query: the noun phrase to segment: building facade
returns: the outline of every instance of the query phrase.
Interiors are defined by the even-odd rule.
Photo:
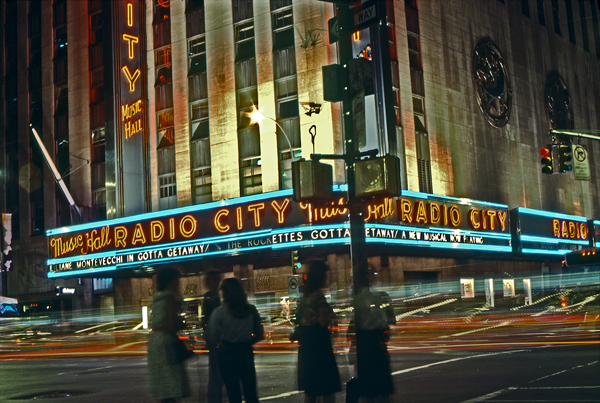
[[[242,277],[251,293],[275,299],[288,293],[292,250],[299,250],[301,259],[326,258],[332,269],[329,288],[346,291],[350,286],[348,240],[334,241],[335,235],[310,242],[252,250],[226,245],[215,254],[178,260],[140,259],[69,266],[69,261],[92,261],[115,253],[88,258],[55,241],[65,234],[105,229],[115,249],[120,236],[112,230],[122,225],[132,237],[128,247],[155,249],[146,238],[171,230],[173,243],[178,239],[170,220],[181,220],[182,237],[206,230],[206,240],[225,234],[219,229],[237,225],[237,237],[218,239],[225,245],[245,238],[244,222],[262,217],[254,201],[273,207],[273,218],[291,202],[291,161],[312,154],[344,153],[341,104],[324,100],[322,66],[338,63],[338,47],[333,30],[336,12],[333,3],[314,0],[231,0],[3,1],[3,123],[0,127],[1,211],[12,215],[12,268],[3,276],[4,293],[24,303],[46,301],[56,310],[108,307],[139,306],[151,298],[152,272],[162,264],[178,264],[186,274],[182,290],[189,296],[202,295],[201,272],[210,266]],[[568,136],[550,135],[550,129],[587,132],[600,130],[600,9],[597,1],[564,0],[448,1],[386,0],[355,6],[356,22],[370,9],[375,17],[357,26],[352,47],[354,55],[371,61],[373,92],[365,97],[365,148],[400,157],[402,197],[370,203],[374,224],[366,231],[404,231],[417,224],[424,228],[443,221],[465,238],[496,224],[502,236],[485,238],[476,249],[432,246],[434,236],[453,246],[463,241],[447,239],[453,233],[428,231],[428,244],[384,241],[368,244],[369,261],[387,284],[424,283],[459,277],[498,278],[504,273],[550,273],[560,270],[560,251],[600,242],[600,142],[576,138],[573,143],[585,145],[590,180],[576,180],[573,172],[558,173],[557,159],[551,175],[542,173],[540,149],[568,141]],[[570,224],[575,232],[566,246],[547,248],[522,237],[530,220],[533,227],[553,214],[561,218],[557,238],[569,238]],[[313,207],[289,204],[305,216],[292,219],[294,231],[287,231],[282,221],[273,221],[271,243],[283,233],[326,230],[313,221]],[[31,126],[37,131],[79,210],[69,205],[33,136]],[[325,214],[345,229],[343,186],[334,205]],[[345,168],[334,162],[334,184],[345,184]],[[257,125],[247,116],[253,109],[260,109],[267,118]],[[57,295],[56,286],[75,288],[75,295]],[[557,235],[550,219],[547,240]],[[454,210],[464,222],[452,224]],[[143,231],[127,225],[138,220]],[[185,212],[197,215],[184,222]],[[204,211],[221,216],[206,218]]]

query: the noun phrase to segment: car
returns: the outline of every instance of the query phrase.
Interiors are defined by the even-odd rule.
[[[18,304],[18,300],[13,298],[4,297],[0,297],[0,317],[18,317],[19,315]]]

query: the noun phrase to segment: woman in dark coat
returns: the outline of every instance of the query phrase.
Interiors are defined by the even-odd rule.
[[[222,379],[225,384],[230,403],[242,403],[241,383],[243,388],[244,398],[247,403],[258,403],[255,367],[253,353],[253,344],[264,338],[264,330],[256,307],[247,302],[247,296],[239,279],[235,278],[226,278],[221,282],[220,287],[222,305],[214,310],[209,321],[208,328],[209,339],[217,346],[217,360]]]
[[[323,396],[323,403],[335,403],[335,393],[341,391],[340,378],[331,342],[330,327],[334,318],[334,313],[320,289],[325,283],[327,270],[327,266],[322,261],[314,261],[310,264],[303,295],[297,311],[296,320],[299,325],[299,360],[298,365],[299,389],[305,391],[305,403],[315,403],[317,397]]]
[[[153,294],[152,309],[152,331],[149,336],[148,347],[148,392],[150,397],[157,399],[164,403],[175,402],[177,398],[190,397],[189,381],[184,363],[177,360],[173,342],[177,337],[177,331],[183,329],[183,323],[180,318],[181,302],[178,292],[180,273],[177,269],[166,267],[161,270],[157,277],[157,292]]]

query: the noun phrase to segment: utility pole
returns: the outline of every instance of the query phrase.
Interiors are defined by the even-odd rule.
[[[344,71],[342,83],[343,123],[345,154],[352,159],[346,162],[346,169],[348,188],[348,199],[350,215],[350,252],[352,267],[353,291],[354,296],[358,295],[357,284],[363,284],[359,277],[368,278],[368,266],[365,235],[365,228],[363,215],[363,202],[356,197],[355,186],[355,169],[354,160],[359,151],[358,144],[354,137],[353,113],[352,108],[352,95],[347,81],[349,64],[353,58],[352,51],[352,36],[354,28],[353,13],[348,4],[336,3],[339,28],[339,51],[340,63]]]

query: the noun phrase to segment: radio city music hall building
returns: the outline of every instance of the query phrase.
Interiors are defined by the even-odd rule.
[[[3,121],[0,134],[0,209],[11,222],[10,270],[3,272],[3,293],[27,305],[40,304],[64,311],[95,307],[112,308],[146,305],[152,296],[153,275],[162,265],[175,265],[185,273],[181,288],[187,298],[203,295],[202,273],[211,267],[242,278],[250,295],[270,301],[288,294],[288,278],[293,275],[291,251],[297,251],[301,262],[314,258],[325,259],[331,267],[328,286],[332,294],[351,289],[347,192],[344,165],[334,162],[334,200],[328,204],[298,203],[292,197],[291,160],[319,154],[343,154],[341,104],[325,100],[322,66],[339,63],[334,5],[319,0],[230,0],[2,1],[3,82]],[[600,129],[600,10],[596,1],[446,1],[388,0],[354,5],[353,56],[370,60],[373,76],[351,78],[354,82],[369,81],[373,88],[364,95],[362,147],[400,158],[401,195],[366,201],[363,213],[369,262],[383,284],[400,287],[473,277],[477,292],[483,278],[560,273],[563,253],[600,244],[600,145],[596,140],[574,139],[575,144],[584,146],[589,171],[584,181],[575,177],[576,172],[543,174],[539,150],[552,143],[550,129],[591,131]],[[72,208],[47,164],[31,128],[40,136],[75,204]],[[256,107],[268,118],[256,125],[247,116]]]

